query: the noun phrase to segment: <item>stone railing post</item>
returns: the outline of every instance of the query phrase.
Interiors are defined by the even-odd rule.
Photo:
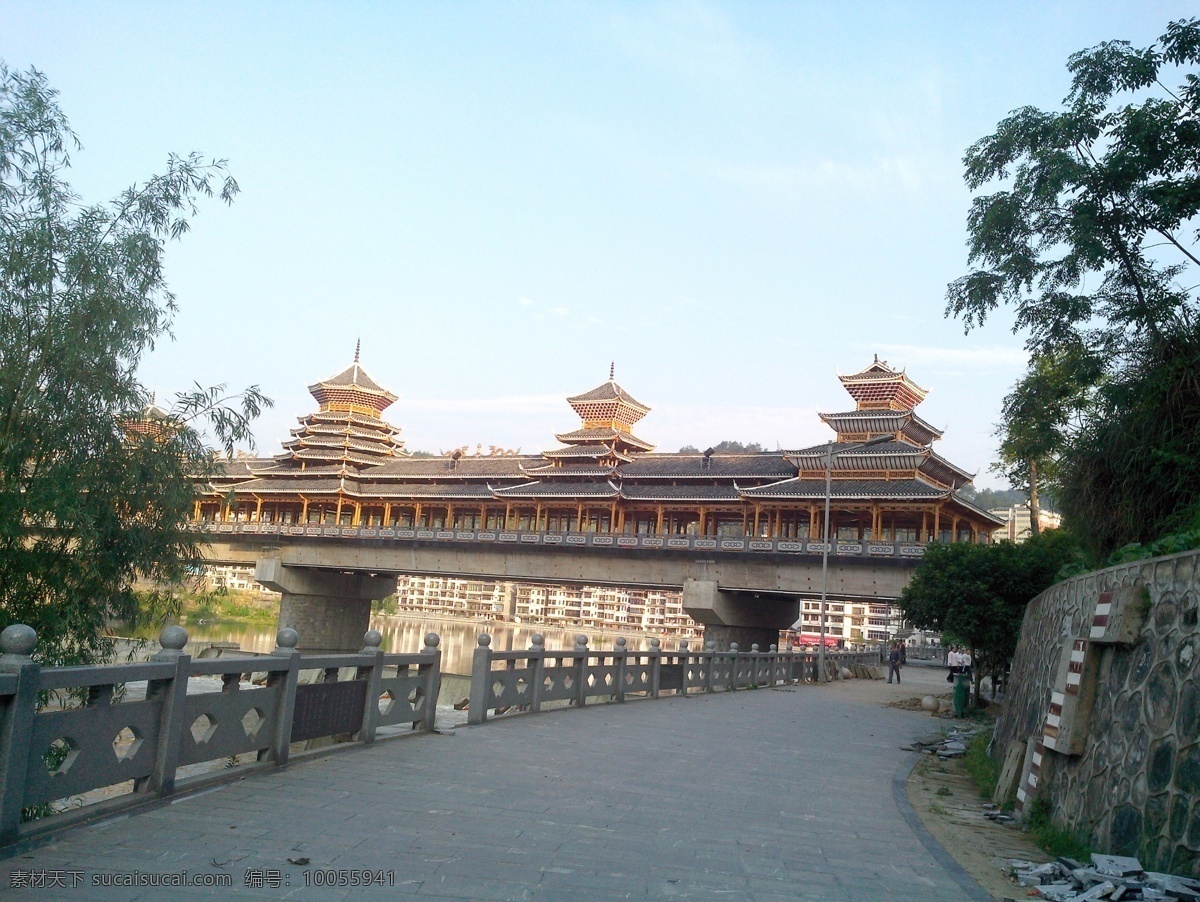
[[[544,689],[545,669],[545,637],[539,633],[531,636],[530,657],[532,677],[530,712],[536,713],[540,712],[542,695]]]
[[[651,647],[648,654],[650,661],[650,692],[651,698],[656,699],[660,697],[662,653],[661,644],[659,638],[653,638],[649,641]]]
[[[427,668],[426,675],[425,689],[426,706],[422,720],[422,729],[427,732],[436,732],[436,722],[437,702],[440,695],[441,675],[440,664],[441,660],[440,641],[439,635],[434,632],[430,632],[425,635],[423,653],[429,655],[431,659],[427,665],[420,665]]]
[[[759,672],[761,657],[760,648],[757,643],[752,643],[750,653],[750,663],[749,688],[754,689],[758,688],[759,679],[760,675]]]
[[[582,707],[586,704],[588,667],[589,654],[587,636],[583,634],[576,634],[574,652],[576,659],[576,674],[577,682],[575,703],[578,707]]]
[[[491,635],[482,632],[477,639],[477,645],[473,653],[468,720],[469,725],[483,724],[487,718],[487,707],[491,666]]]
[[[615,643],[614,660],[617,684],[615,696],[617,702],[625,702],[625,686],[627,654],[627,640],[623,637],[618,637]]]
[[[182,652],[188,640],[188,633],[179,625],[164,627],[159,636],[161,650],[151,657],[153,661],[174,663],[175,672],[172,678],[148,681],[146,699],[161,701],[157,747],[153,770],[149,777],[135,784],[135,791],[144,791],[165,796],[173,794],[183,732],[189,727],[184,723],[186,698],[190,666],[190,656]]]
[[[710,641],[705,644],[704,654],[707,656],[706,683],[704,689],[705,693],[713,693],[715,690],[715,684],[714,667],[716,663],[716,658],[715,641]]]
[[[356,738],[365,744],[370,744],[374,742],[380,716],[379,700],[381,693],[381,684],[383,653],[381,646],[383,637],[378,630],[368,630],[364,635],[364,646],[358,654],[371,656],[372,664],[357,667],[355,676],[355,680],[365,680],[367,685],[361,730]]]
[[[731,642],[728,654],[729,662],[729,676],[727,686],[728,691],[737,691],[738,675],[739,645],[735,642]]]
[[[288,763],[299,667],[298,634],[294,629],[284,628],[277,632],[276,648],[272,651],[271,655],[287,659],[287,669],[269,671],[267,685],[277,687],[275,732],[269,754],[277,767]]]
[[[0,632],[0,673],[15,673],[17,677],[16,691],[0,709],[0,845],[17,839],[24,798],[31,739],[41,668],[30,658],[36,643],[36,632],[28,625],[12,624]]]
[[[689,648],[689,644],[686,640],[682,640],[679,644],[678,656],[681,669],[681,677],[679,694],[683,697],[687,697],[689,688],[690,653]]]
[[[768,663],[770,679],[768,685],[774,687],[780,680],[780,661],[777,644],[770,644],[768,654]]]

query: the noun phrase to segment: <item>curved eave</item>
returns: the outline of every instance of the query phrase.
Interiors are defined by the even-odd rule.
[[[534,483],[497,489],[493,493],[497,499],[528,499],[551,498],[572,500],[586,498],[604,498],[609,499],[618,497],[620,491],[610,482],[595,484],[556,484],[538,481]]]

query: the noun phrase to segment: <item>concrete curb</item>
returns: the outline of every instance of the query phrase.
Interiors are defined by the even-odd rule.
[[[905,764],[901,765],[894,774],[892,784],[894,800],[900,813],[922,844],[943,868],[965,891],[968,898],[982,902],[992,902],[993,897],[980,886],[974,879],[946,850],[927,829],[912,807],[907,797],[906,784],[921,756],[915,752]]]

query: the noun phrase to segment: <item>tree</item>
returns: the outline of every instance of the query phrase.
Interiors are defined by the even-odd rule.
[[[1139,49],[1124,41],[1111,41],[1071,56],[1072,87],[1059,113],[1022,107],[1001,122],[994,133],[970,147],[964,159],[967,185],[973,190],[1001,182],[1001,191],[974,199],[968,218],[970,272],[949,285],[947,313],[960,318],[969,332],[1001,304],[1016,309],[1016,330],[1027,330],[1031,370],[1007,400],[1001,431],[1006,471],[1038,488],[1038,470],[1058,466],[1057,482],[1064,515],[1082,536],[1104,512],[1094,501],[1108,494],[1107,503],[1139,513],[1121,520],[1153,533],[1179,511],[1200,505],[1200,466],[1189,467],[1184,458],[1196,459],[1194,442],[1164,446],[1156,437],[1134,449],[1132,426],[1145,420],[1123,404],[1149,390],[1159,396],[1158,410],[1175,416],[1162,435],[1184,435],[1200,406],[1188,374],[1200,348],[1200,320],[1195,286],[1200,268],[1194,219],[1200,211],[1200,79],[1193,70],[1200,64],[1200,19],[1173,21],[1157,44]],[[1117,478],[1108,466],[1077,466],[1100,452],[1096,442],[1108,443],[1102,457],[1110,463],[1147,455],[1175,462],[1166,475],[1171,501],[1148,509],[1141,501],[1154,486],[1128,465]],[[1119,529],[1094,546],[1098,553],[1137,536]],[[1171,90],[1161,79],[1181,75],[1183,83]]]
[[[207,426],[230,455],[235,442],[250,441],[249,422],[268,401],[254,386],[237,396],[225,396],[222,386],[179,393],[171,410],[144,417],[150,397],[135,374],[142,355],[167,333],[176,307],[163,274],[165,243],[184,234],[201,198],[217,195],[228,204],[238,190],[223,161],[171,156],[165,172],[126,190],[110,204],[84,205],[65,181],[70,151],[80,147],[44,75],[34,70],[16,74],[0,64],[0,627],[21,621],[39,633],[38,653],[45,664],[94,663],[112,652],[105,628],[114,619],[137,625],[166,617],[177,603],[170,589],[195,570],[202,558],[195,534],[186,529],[198,483],[218,465],[200,430]]]
[[[1061,530],[1049,530],[1023,543],[1000,542],[989,546],[966,543],[930,543],[909,584],[902,592],[898,603],[905,618],[918,628],[941,631],[946,638],[969,646],[974,661],[976,698],[984,672],[992,674],[994,687],[1014,653],[1027,603],[1055,582],[1056,575],[1076,554],[1077,544],[1071,535]]]
[[[1027,373],[1004,400],[1001,423],[997,431],[1000,438],[1000,461],[992,467],[1013,483],[1027,486],[1032,535],[1039,535],[1040,493],[1056,484],[1057,464],[1079,410],[1086,405],[1088,391],[1101,377],[1094,357],[1086,353],[1078,354],[1071,350],[1045,353],[1034,359]]]
[[[711,447],[712,453],[759,453],[765,450],[761,443],[743,443],[731,440],[724,440]],[[680,453],[699,453],[699,449],[690,444],[680,448]]]

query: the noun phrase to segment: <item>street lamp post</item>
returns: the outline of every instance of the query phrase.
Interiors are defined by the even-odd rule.
[[[829,682],[826,666],[827,598],[828,560],[831,545],[830,526],[831,478],[833,459],[842,452],[834,452],[834,440],[828,443],[825,455],[825,480],[822,567],[822,583],[820,605],[820,644],[818,650],[818,682]],[[876,437],[854,447],[856,450],[894,440],[891,434]]]

